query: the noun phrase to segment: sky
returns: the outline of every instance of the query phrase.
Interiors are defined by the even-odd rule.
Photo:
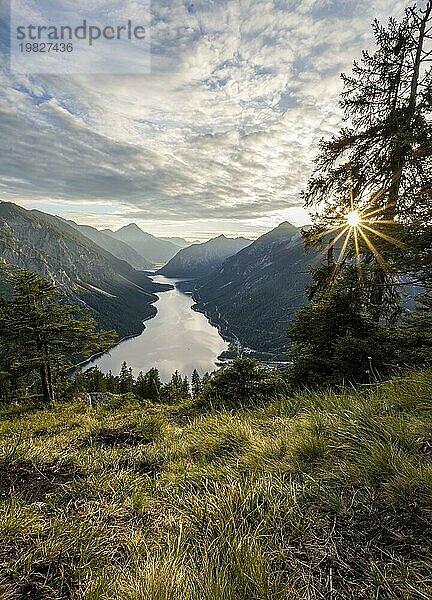
[[[189,239],[207,239],[221,233],[255,237],[286,220],[300,226],[309,221],[299,194],[305,188],[321,138],[329,138],[343,123],[337,99],[341,90],[340,72],[349,72],[353,60],[360,57],[362,49],[374,47],[370,25],[375,17],[385,21],[391,15],[399,17],[407,2],[378,0],[153,0],[151,7],[151,73],[139,73],[140,55],[136,47],[127,49],[131,72],[96,74],[85,73],[85,62],[95,60],[91,53],[81,59],[75,74],[31,74],[13,72],[9,63],[7,13],[0,13],[0,200],[14,202],[26,208],[35,208],[100,228],[117,229],[132,221],[148,232],[161,236],[180,235]],[[142,9],[139,0],[74,0],[73,6],[109,18],[131,19]],[[70,8],[71,0],[56,0],[56,4]]]

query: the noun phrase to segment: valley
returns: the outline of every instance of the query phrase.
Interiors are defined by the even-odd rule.
[[[181,238],[157,238],[143,231],[134,223],[121,227],[118,231],[100,230],[39,211],[29,211],[11,203],[0,203],[0,256],[5,263],[35,272],[53,282],[68,301],[89,309],[102,329],[115,329],[120,340],[131,337],[140,341],[126,341],[113,351],[115,359],[103,358],[98,365],[115,370],[123,360],[132,361],[139,370],[158,364],[165,372],[164,361],[187,371],[193,365],[170,344],[173,335],[187,347],[194,346],[191,356],[202,372],[213,369],[218,355],[233,357],[239,348],[263,360],[286,360],[290,348],[285,331],[297,308],[306,302],[305,289],[310,280],[308,270],[310,264],[317,263],[321,257],[317,252],[306,254],[300,229],[286,222],[255,240],[220,235],[205,242],[190,244]],[[128,348],[134,348],[140,358],[134,360]],[[228,342],[235,343],[228,351]]]

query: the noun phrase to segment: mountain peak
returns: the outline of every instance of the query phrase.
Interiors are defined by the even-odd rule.
[[[143,230],[135,223],[129,223],[129,224],[122,227],[117,231],[123,231],[134,232],[139,233],[137,232],[143,233]]]
[[[291,230],[293,229],[297,230],[298,228],[289,222],[288,221],[284,221],[278,225],[277,229],[287,229]]]
[[[170,260],[179,250],[179,246],[169,241],[157,238],[153,235],[144,231],[135,223],[129,223],[117,231],[111,234],[117,239],[126,243],[130,246],[143,257],[153,263],[164,263]]]

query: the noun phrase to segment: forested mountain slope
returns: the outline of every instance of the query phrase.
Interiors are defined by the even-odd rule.
[[[221,267],[197,282],[194,292],[198,310],[202,311],[216,324],[220,326],[222,332],[229,337],[237,339],[244,345],[255,350],[276,353],[288,351],[288,340],[286,334],[287,325],[292,320],[295,310],[306,302],[305,289],[310,281],[309,266],[319,261],[321,257],[315,252],[305,253],[301,230],[288,223],[284,222],[224,262]]]
[[[143,273],[137,271],[126,262],[118,259],[83,235],[63,220],[39,211],[29,211],[11,203],[0,203],[0,258],[10,264],[38,273],[51,281],[75,303],[89,307],[102,327],[116,329],[121,336],[141,333],[143,320],[155,314],[156,310],[153,304],[157,298],[154,293],[164,287],[156,285]]]
[[[196,278],[204,276],[208,274],[213,270],[221,266],[224,261],[249,245],[251,241],[244,238],[227,238],[223,234],[206,242],[192,245],[181,250],[163,267],[158,272],[168,277],[185,277]]]
[[[110,230],[103,230],[104,233],[127,244],[131,247],[143,257],[155,264],[168,262],[179,250],[179,245],[156,237],[143,231],[136,224],[132,223],[114,232]]]
[[[102,248],[121,260],[124,260],[136,269],[143,270],[152,268],[153,264],[137,252],[129,245],[107,234],[106,232],[100,231],[93,227],[86,225],[80,225],[72,221],[67,221],[67,223]]]

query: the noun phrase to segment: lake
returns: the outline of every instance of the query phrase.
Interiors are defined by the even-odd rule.
[[[159,370],[162,381],[168,381],[176,369],[184,376],[190,377],[195,367],[201,375],[215,369],[218,355],[228,348],[228,344],[222,339],[216,327],[212,326],[204,315],[192,310],[193,300],[191,294],[185,294],[175,287],[177,279],[170,279],[160,275],[151,277],[155,282],[174,285],[175,289],[157,294],[159,298],[156,304],[157,315],[145,323],[146,327],[142,334],[134,338],[123,341],[109,352],[86,364],[85,369],[97,365],[104,373],[110,371],[117,375],[124,360],[134,370],[135,376],[141,371],[145,372],[154,366]]]

